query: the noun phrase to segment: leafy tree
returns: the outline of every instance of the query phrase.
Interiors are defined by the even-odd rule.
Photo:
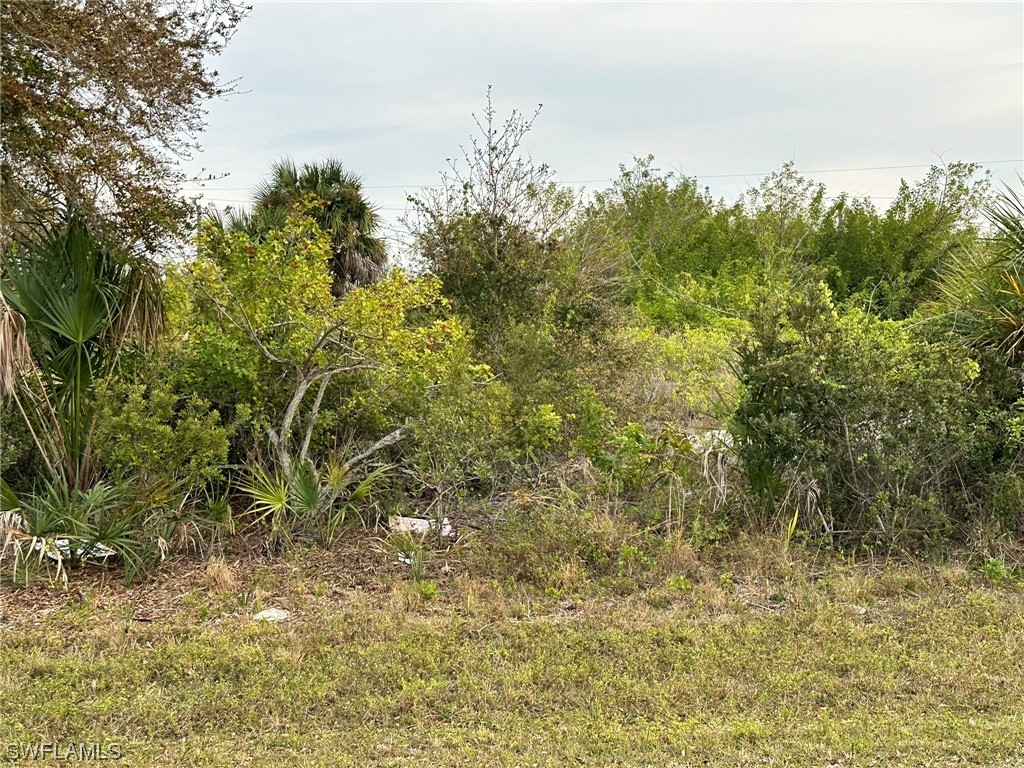
[[[222,476],[222,467],[227,462],[228,432],[221,424],[219,415],[197,396],[182,397],[171,388],[175,380],[164,371],[164,377],[152,379],[147,383],[137,383],[140,377],[119,377],[101,382],[96,397],[97,419],[95,437],[95,448],[110,476],[117,483],[133,483],[145,490],[151,502],[161,495],[197,493]],[[139,373],[155,373],[157,366],[150,370]]]
[[[169,233],[178,233],[191,215],[191,205],[178,195],[183,175],[177,163],[195,147],[194,138],[204,125],[203,102],[231,90],[209,66],[210,57],[222,51],[247,9],[231,0],[115,0],[85,3],[68,0],[3,1],[0,5],[0,197],[3,201],[0,223],[5,229],[29,217],[42,200],[58,199],[91,218],[92,227],[113,225],[127,241],[141,239],[153,244]]]
[[[488,370],[471,363],[466,326],[450,315],[437,278],[412,278],[397,270],[372,285],[353,289],[339,299],[331,294],[333,252],[328,236],[313,217],[320,204],[311,195],[288,216],[282,228],[269,231],[261,240],[209,221],[201,227],[198,258],[172,274],[170,306],[176,332],[175,351],[182,380],[228,415],[243,439],[238,455],[253,467],[241,485],[254,500],[253,510],[284,538],[299,530],[333,539],[344,517],[384,474],[379,468],[356,483],[357,471],[381,452],[414,436],[419,443],[416,458],[448,451],[442,466],[446,479],[461,470],[464,446],[446,446],[435,452],[438,423],[481,423],[466,401],[477,407],[475,379],[488,377]],[[263,470],[264,437],[269,440],[269,470]],[[160,428],[150,440],[157,444],[168,431]]]
[[[810,264],[815,263],[820,228],[825,214],[825,187],[806,178],[797,171],[793,162],[787,162],[780,170],[766,177],[757,188],[749,191],[744,197],[743,203],[749,226],[754,235],[757,249],[767,275],[797,275]]]
[[[827,281],[839,298],[856,297],[861,303],[883,317],[906,318],[923,304],[935,298],[937,277],[961,256],[979,244],[981,213],[988,198],[989,184],[986,176],[977,177],[979,166],[967,163],[953,163],[947,166],[933,166],[923,180],[912,186],[903,181],[896,199],[882,215],[869,200],[841,196],[829,210],[821,227],[818,259],[827,271]]]
[[[385,242],[378,234],[379,224],[375,209],[363,195],[361,178],[345,170],[339,161],[330,159],[297,167],[293,161],[286,159],[273,164],[269,178],[256,188],[254,205],[251,211],[229,212],[228,224],[260,240],[275,229],[280,229],[296,204],[309,196],[318,201],[317,207],[308,211],[330,238],[332,254],[333,293],[339,297],[356,285],[370,285],[381,276],[387,256]]]
[[[465,328],[447,313],[438,282],[432,278],[412,280],[398,271],[372,286],[351,290],[341,300],[331,294],[333,250],[328,235],[300,206],[286,220],[284,228],[270,231],[261,241],[208,221],[200,230],[199,257],[173,276],[173,307],[183,380],[233,420],[244,410],[257,438],[268,436],[275,463],[288,475],[293,465],[348,449],[345,433],[359,439],[390,430],[390,444],[405,436],[404,421],[420,410],[427,389],[437,384],[452,359],[463,357],[467,344]],[[307,210],[316,213],[319,203],[308,197]],[[321,430],[332,430],[332,435],[317,442]],[[259,442],[248,442],[249,451],[258,453]]]
[[[547,165],[535,165],[524,153],[521,146],[540,109],[530,119],[515,110],[504,123],[499,122],[488,91],[487,104],[480,119],[475,117],[480,136],[471,138],[470,148],[463,150],[462,162],[450,161],[448,172],[442,174],[440,185],[410,199],[414,216],[408,221],[418,253],[434,275],[439,278],[458,312],[467,317],[481,338],[493,342],[508,325],[539,316],[556,290],[555,278],[563,265],[572,272],[561,241],[575,202],[571,190],[559,190]]]
[[[880,281],[897,277],[901,268],[890,251],[882,246],[883,219],[870,199],[854,197],[843,194],[830,207],[821,226],[819,259],[828,269],[828,284],[836,296],[845,298],[860,291],[867,291],[871,302],[871,291],[877,287]]]
[[[255,410],[259,420],[256,426],[270,436],[277,461],[287,474],[294,455],[292,428],[309,388],[329,381],[337,373],[355,369],[354,351],[344,333],[333,295],[327,264],[331,252],[328,238],[313,219],[298,213],[287,220],[284,228],[272,231],[258,244],[244,233],[223,229],[208,221],[199,231],[199,255],[181,276],[186,285],[188,306],[178,310],[187,326],[183,347],[194,361],[194,375],[203,377],[194,386],[219,406],[224,396]]]
[[[701,190],[694,179],[686,177],[677,178],[674,173],[663,173],[652,167],[653,157],[648,156],[629,168],[620,165],[620,176],[609,190],[598,192],[588,211],[588,218],[604,217],[613,229],[625,239],[631,266],[651,272],[656,279],[673,279],[681,272],[714,272],[724,254],[709,248],[708,232],[716,206],[707,189]]]
[[[936,278],[957,256],[978,244],[982,212],[988,203],[990,184],[987,175],[976,178],[980,166],[968,163],[952,163],[947,166],[933,166],[925,178],[913,186],[903,183],[894,201],[886,212],[881,229],[881,249],[890,255],[892,273],[888,276],[894,295],[890,303],[895,306],[888,313],[893,316],[906,316],[923,301],[934,297]]]
[[[737,313],[760,274],[754,238],[741,205],[728,206],[712,200],[707,190],[701,190],[694,179],[653,168],[653,157],[646,157],[630,168],[621,167],[619,177],[609,190],[597,193],[575,234],[578,238],[586,235],[617,255],[611,259],[623,265],[621,299],[638,309],[661,329],[673,330],[685,325],[710,323]],[[604,233],[602,238],[593,238],[595,231]]]

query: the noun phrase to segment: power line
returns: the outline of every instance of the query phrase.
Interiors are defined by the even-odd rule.
[[[253,201],[249,200],[230,199],[209,197],[204,195],[203,197],[205,202],[214,203],[227,203],[232,204],[236,203],[243,204],[252,204]],[[407,208],[393,207],[375,207],[375,210],[380,211],[405,211]]]
[[[936,164],[907,164],[880,166],[835,168],[798,171],[803,174],[811,174],[857,172],[880,170],[895,170],[929,168]],[[755,177],[767,176],[775,171],[739,173],[683,175],[687,178],[704,179]],[[396,185],[365,185],[360,188],[367,190],[376,189],[414,189],[437,188],[440,184],[400,184]],[[556,181],[555,184],[566,185],[614,182],[615,178],[604,178],[602,179],[591,179]],[[1024,159],[1000,159],[995,160],[969,161],[979,165],[988,165],[1012,163],[1024,163]],[[209,189],[216,192],[231,191],[248,191],[250,187],[217,187]],[[208,188],[204,187],[195,187],[192,191],[200,192]],[[225,200],[227,202],[253,202],[250,200]]]
[[[812,174],[869,171],[878,170],[912,169],[919,168],[929,168],[936,164],[913,164],[866,167],[857,167],[798,171],[802,174]],[[745,174],[723,174],[696,176],[692,178],[730,178],[748,176],[769,176],[772,172],[767,173]],[[1001,160],[973,161],[973,164],[984,165],[1024,162],[1024,159],[1007,159]]]

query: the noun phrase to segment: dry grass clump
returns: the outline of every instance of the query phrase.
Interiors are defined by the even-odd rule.
[[[236,569],[230,565],[221,557],[215,557],[208,562],[205,569],[206,580],[212,590],[218,593],[232,592],[237,591],[240,581]]]

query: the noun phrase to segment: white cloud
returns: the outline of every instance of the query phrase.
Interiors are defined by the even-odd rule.
[[[1024,157],[1024,7],[1018,4],[878,4],[874,3],[720,4],[360,4],[287,2],[257,4],[218,66],[227,77],[241,76],[244,93],[213,105],[200,163],[211,171],[232,173],[210,197],[241,200],[273,159],[287,153],[301,159],[335,154],[373,186],[430,182],[473,129],[470,113],[481,108],[486,85],[492,84],[499,112],[546,103],[529,145],[534,157],[549,163],[566,179],[608,178],[634,155],[654,154],[662,168],[678,165],[687,173],[720,174],[770,171],[792,157],[806,169],[929,163],[940,153],[947,160],[987,160]],[[829,187],[891,196],[901,175],[918,178],[923,170],[822,174]],[[374,197],[389,209],[403,206],[402,190],[372,190]],[[717,194],[735,195],[745,180],[708,181]],[[1020,166],[992,167],[1007,181]]]

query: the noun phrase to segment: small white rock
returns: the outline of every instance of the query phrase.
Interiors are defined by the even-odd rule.
[[[288,612],[278,608],[268,608],[254,615],[253,619],[257,621],[265,621],[273,623],[277,623],[283,621],[288,618]]]

